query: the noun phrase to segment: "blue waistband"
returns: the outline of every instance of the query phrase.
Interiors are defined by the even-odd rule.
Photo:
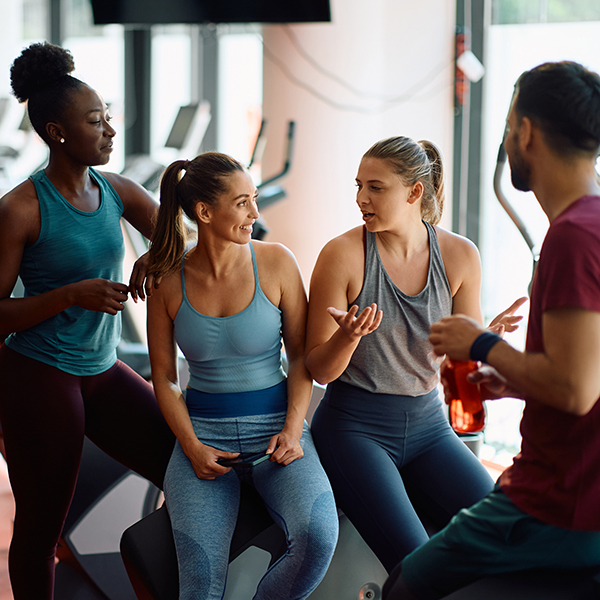
[[[186,389],[186,402],[190,416],[210,418],[236,417],[278,413],[287,411],[287,380],[283,381],[276,385],[262,390],[232,393],[206,393],[190,388]]]

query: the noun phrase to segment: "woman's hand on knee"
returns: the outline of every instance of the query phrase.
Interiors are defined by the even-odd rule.
[[[270,461],[286,466],[295,460],[302,458],[304,454],[303,450],[300,444],[300,439],[297,435],[287,432],[284,428],[281,432],[272,437],[269,443],[266,453],[271,455]]]

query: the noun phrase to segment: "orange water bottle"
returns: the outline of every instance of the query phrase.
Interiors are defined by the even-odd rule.
[[[469,382],[466,375],[477,370],[479,363],[475,361],[453,361],[447,360],[442,375],[446,379],[451,398],[449,409],[450,422],[453,429],[458,433],[474,433],[482,431],[485,425],[485,410],[478,386]]]

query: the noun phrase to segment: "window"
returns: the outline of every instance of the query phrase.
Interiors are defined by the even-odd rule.
[[[600,73],[600,5],[579,0],[495,0],[492,5],[492,23],[487,33],[486,62],[486,75],[484,79],[484,109],[483,114],[484,132],[482,164],[482,223],[480,241],[485,281],[483,303],[487,321],[509,305],[519,296],[526,295],[532,272],[532,255],[527,245],[500,205],[493,191],[493,178],[498,150],[515,81],[522,72],[544,62],[564,60],[574,60]],[[485,435],[486,450],[496,462],[505,463],[519,448],[518,424],[523,404],[515,399],[488,403],[488,424]],[[503,189],[510,202],[527,226],[536,244],[541,245],[548,226],[548,220],[532,194],[519,192],[511,188],[508,164],[502,179]],[[524,348],[525,323],[518,333],[508,335],[506,340],[516,347]]]

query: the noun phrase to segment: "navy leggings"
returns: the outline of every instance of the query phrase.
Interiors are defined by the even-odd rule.
[[[9,568],[14,600],[49,600],[53,597],[55,556],[56,548],[71,501],[78,473],[84,435],[112,457],[161,487],[166,469],[174,444],[174,437],[160,413],[151,385],[120,361],[100,375],[82,377],[71,375],[53,367],[22,355],[2,346],[0,350],[0,420],[4,436],[9,475],[16,504],[14,529],[9,556]]]
[[[325,395],[313,418],[311,426],[314,440],[323,465],[332,485],[337,503],[389,573],[410,552],[427,541],[429,537],[414,507],[430,519],[440,529],[461,509],[477,502],[493,489],[493,480],[475,456],[450,428],[437,389],[424,396],[414,397],[370,393],[351,385],[336,381],[328,385]]]

